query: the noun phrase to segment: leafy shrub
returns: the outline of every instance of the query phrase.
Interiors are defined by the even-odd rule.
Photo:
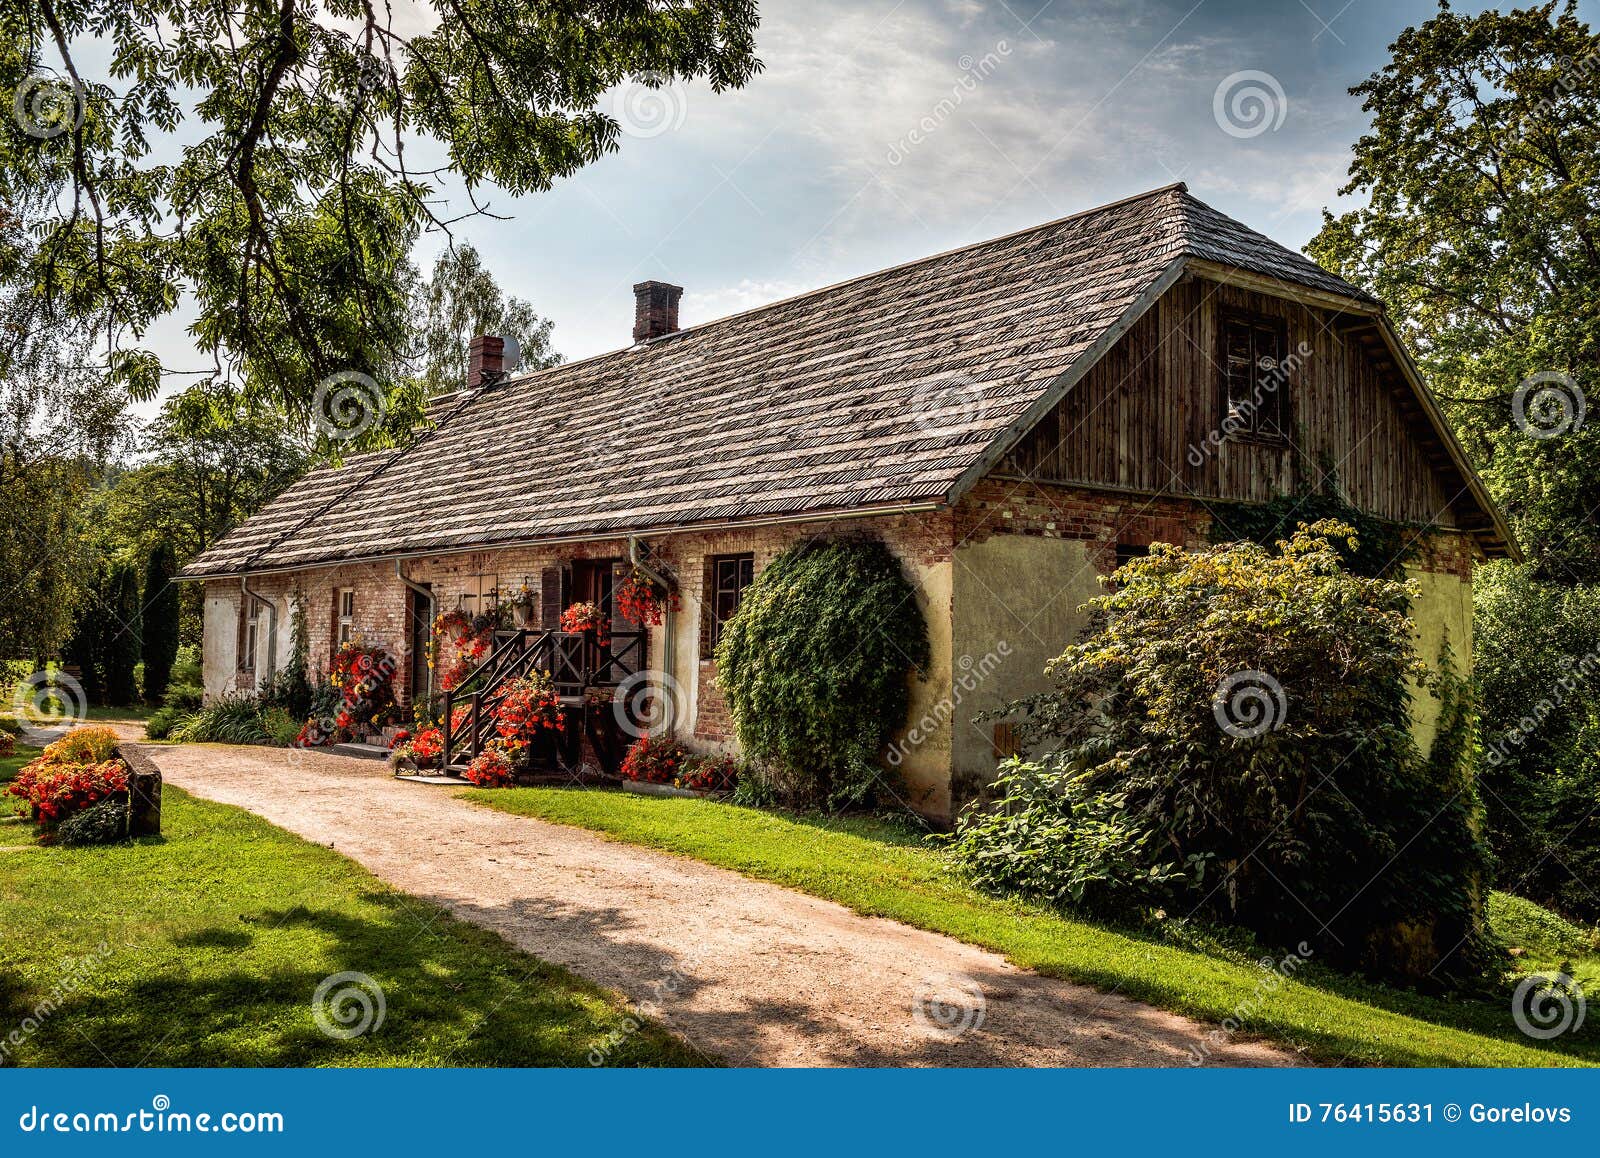
[[[0,732],[15,737],[20,735],[22,727],[21,721],[9,716],[0,716]]]
[[[149,716],[145,723],[146,738],[153,740],[167,740],[174,726],[191,714],[192,710],[170,705],[158,709]]]
[[[1176,867],[1162,858],[1155,831],[1127,809],[1125,796],[1095,790],[1085,777],[1052,766],[1009,760],[994,783],[1000,799],[990,808],[972,808],[960,819],[950,848],[977,885],[1004,894],[1020,894],[1093,910],[1124,908],[1130,902],[1163,900],[1180,874]]]
[[[111,844],[125,839],[127,835],[127,806],[124,800],[106,799],[70,815],[60,823],[56,833],[56,843],[68,847],[82,847]]]
[[[263,708],[259,713],[261,727],[271,743],[281,746],[289,746],[293,744],[300,730],[300,724],[297,717],[284,707],[275,705]]]
[[[100,801],[127,792],[127,770],[120,760],[110,759],[95,764],[76,764],[42,755],[23,768],[5,790],[6,794],[17,797],[43,828],[52,828],[67,817]]]
[[[487,747],[469,763],[462,776],[475,785],[482,788],[496,788],[508,786],[512,779],[512,763],[508,754],[500,747]]]
[[[1531,568],[1500,562],[1477,570],[1474,588],[1474,673],[1481,707],[1482,781],[1485,790],[1487,829],[1505,887],[1585,923],[1600,922],[1600,899],[1593,883],[1600,879],[1600,825],[1586,821],[1600,801],[1600,588],[1563,586],[1535,581]]]
[[[223,696],[181,720],[170,729],[169,737],[176,741],[186,743],[266,744],[271,740],[263,725],[260,713],[254,700],[243,696]]]
[[[1482,946],[1482,894],[1487,853],[1475,836],[1479,805],[1463,757],[1470,743],[1470,700],[1460,679],[1436,677],[1445,702],[1438,741],[1426,759],[1412,740],[1406,679],[1430,674],[1413,656],[1409,585],[1347,573],[1329,539],[1352,537],[1348,527],[1322,522],[1298,531],[1277,555],[1254,543],[1236,543],[1193,554],[1163,544],[1118,570],[1115,590],[1091,602],[1093,617],[1084,637],[1050,665],[1057,690],[1024,703],[1027,739],[1056,750],[1051,760],[1090,796],[1120,800],[1136,834],[1153,831],[1156,839],[1140,844],[1144,866],[1181,865],[1183,902],[1290,944],[1306,939],[1307,911],[1319,914],[1328,957],[1379,972],[1471,971]]]
[[[15,754],[16,742],[16,736],[6,731],[0,731],[0,759],[11,757]]]
[[[259,700],[263,709],[279,709],[297,720],[303,720],[311,712],[313,689],[303,666],[291,664],[282,670],[275,673],[260,693]]]
[[[201,708],[204,698],[203,671],[199,649],[191,645],[180,647],[162,700],[164,706],[181,713],[192,712]]]
[[[879,541],[808,542],[789,548],[763,569],[743,596],[739,610],[725,626],[716,652],[718,685],[725,697],[743,750],[780,793],[800,803],[851,806],[869,803],[884,773],[876,759],[893,732],[905,722],[910,696],[910,676],[924,676],[930,655],[927,630],[914,590],[894,555]]]

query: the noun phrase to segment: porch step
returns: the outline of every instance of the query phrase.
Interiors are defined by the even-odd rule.
[[[389,749],[381,745],[365,743],[337,743],[330,748],[332,752],[343,755],[369,759],[386,760],[389,755]]]
[[[471,782],[463,778],[452,775],[404,774],[394,777],[399,780],[420,783],[456,786],[471,786]]]

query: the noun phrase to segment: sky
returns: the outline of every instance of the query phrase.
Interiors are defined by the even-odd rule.
[[[763,0],[757,48],[765,69],[743,90],[715,95],[706,84],[617,91],[607,107],[624,127],[620,150],[541,195],[490,198],[502,220],[474,219],[456,227],[456,237],[478,246],[501,285],[554,321],[554,346],[570,361],[630,344],[634,282],[656,278],[684,286],[681,323],[694,324],[947,249],[997,236],[1181,179],[1203,200],[1297,250],[1317,232],[1324,206],[1338,211],[1351,147],[1367,122],[1349,88],[1383,65],[1395,34],[1437,11],[1427,0]],[[169,368],[203,367],[176,316],[146,338]],[[425,236],[416,257],[425,268],[445,239]]]

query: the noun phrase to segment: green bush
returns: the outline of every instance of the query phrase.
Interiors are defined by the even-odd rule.
[[[273,744],[286,747],[291,745],[296,738],[302,725],[301,718],[291,714],[288,709],[278,706],[267,706],[260,711],[260,719],[261,727]]]
[[[55,834],[56,843],[68,847],[83,847],[116,843],[127,837],[127,798],[111,798],[99,802],[69,816],[60,823]]]
[[[1592,819],[1600,799],[1600,588],[1563,586],[1535,581],[1529,568],[1501,562],[1478,569],[1474,591],[1474,670],[1481,704],[1482,778],[1489,838],[1498,859],[1501,886],[1586,923],[1600,922],[1600,826]]]
[[[1352,534],[1338,523],[1300,529],[1278,554],[1251,542],[1231,544],[1192,554],[1163,544],[1118,570],[1114,591],[1091,602],[1091,626],[1050,668],[1057,690],[1017,706],[1028,714],[1024,732],[1084,794],[1120,799],[1134,833],[1145,868],[1177,864],[1184,876],[1168,880],[1180,908],[1199,907],[1281,943],[1315,942],[1326,959],[1411,977],[1473,972],[1480,966],[1486,851],[1475,837],[1479,806],[1463,756],[1470,744],[1470,700],[1460,679],[1430,674],[1413,656],[1408,584],[1349,574],[1330,540]],[[1427,757],[1412,739],[1407,679],[1430,676],[1445,697],[1439,740]]]
[[[204,699],[203,671],[199,649],[192,646],[179,647],[177,658],[173,665],[162,701],[165,706],[186,713],[194,712],[200,708]]]
[[[173,725],[168,735],[173,740],[186,743],[265,744],[272,742],[263,724],[261,715],[255,700],[240,696],[226,696],[217,699]]]
[[[8,734],[14,737],[21,735],[22,725],[21,721],[13,717],[7,716],[0,716],[0,731]]]
[[[158,709],[149,716],[145,724],[146,738],[153,740],[167,740],[174,726],[189,716],[190,711],[173,705],[169,705]]]
[[[993,783],[998,800],[991,808],[970,808],[960,820],[950,847],[975,884],[999,893],[1026,895],[1089,910],[1124,910],[1129,902],[1161,901],[1178,875],[1177,867],[1161,859],[1155,832],[1127,810],[1126,797],[1095,790],[1085,779],[1054,766],[1010,760]]]
[[[1553,960],[1600,953],[1600,929],[1585,929],[1565,920],[1555,913],[1526,899],[1498,891],[1491,893],[1488,904],[1489,926],[1497,940],[1508,948],[1520,946],[1538,958]]]
[[[798,804],[854,807],[871,802],[886,773],[877,758],[893,732],[906,721],[912,675],[924,676],[930,655],[927,631],[914,591],[898,561],[882,543],[871,541],[809,542],[786,550],[760,571],[724,630],[716,652],[718,685],[725,697],[744,753],[779,794]]]

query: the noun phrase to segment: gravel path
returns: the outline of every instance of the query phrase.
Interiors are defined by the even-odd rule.
[[[268,749],[192,745],[147,748],[170,782],[196,795],[241,806],[300,836],[336,848],[393,885],[500,933],[519,947],[624,994],[707,1054],[733,1064],[773,1066],[874,1065],[1181,1065],[1210,1038],[1210,1027],[1138,1003],[1018,969],[996,954],[684,858],[610,841],[589,832],[483,809],[455,799],[448,788],[395,781],[379,762],[327,754]],[[1211,1044],[1210,1065],[1294,1065],[1294,1057],[1260,1043]]]

